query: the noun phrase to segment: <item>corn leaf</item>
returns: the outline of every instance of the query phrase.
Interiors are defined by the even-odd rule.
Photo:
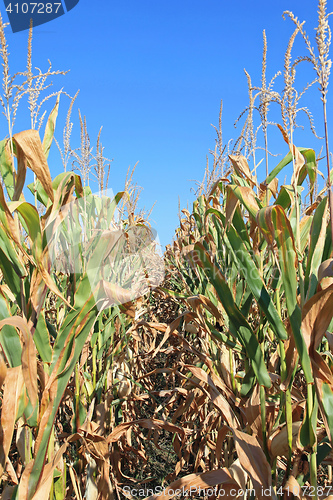
[[[282,207],[277,206],[262,209],[258,212],[257,219],[260,228],[270,243],[275,240],[277,245],[279,260],[286,300],[286,304],[289,318],[296,345],[307,382],[312,383],[313,379],[310,359],[306,344],[301,329],[301,310],[297,300],[298,293],[297,288],[298,287],[296,269],[297,261],[293,233],[289,222]]]
[[[42,145],[43,147],[44,153],[46,158],[48,158],[49,153],[51,146],[53,140],[56,121],[58,115],[60,96],[60,94],[58,94],[54,108],[51,111],[46,124],[43,141]]]
[[[257,266],[250,253],[238,233],[231,224],[230,227],[226,230],[226,234],[231,246],[240,271],[243,275],[246,283],[250,288],[254,296],[270,323],[273,330],[278,338],[285,341],[288,337],[285,327],[277,311],[260,274]],[[215,209],[211,209],[210,211],[221,220],[222,224],[225,223],[223,214]]]
[[[235,328],[237,333],[237,339],[247,351],[256,376],[259,384],[267,387],[271,387],[271,381],[265,364],[260,346],[256,337],[250,326],[235,304],[230,290],[220,270],[211,260],[205,249],[201,243],[196,243],[195,247],[198,257],[198,263],[204,270],[207,277],[214,287],[224,308]]]
[[[13,176],[14,168],[9,149],[9,139],[5,139],[0,142],[0,172],[5,186],[8,194],[9,198],[12,199],[14,194],[14,174]]]
[[[312,221],[310,236],[310,240],[307,258],[307,264],[304,281],[304,289],[307,299],[313,296],[316,290],[318,280],[317,277],[318,269],[322,261],[327,225],[327,196],[320,203],[317,208]]]

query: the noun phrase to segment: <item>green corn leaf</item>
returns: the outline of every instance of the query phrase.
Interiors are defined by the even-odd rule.
[[[327,204],[328,200],[326,196],[319,204],[314,215],[311,227],[310,236],[310,242],[308,251],[307,264],[304,281],[304,291],[306,295],[306,300],[310,299],[316,291],[318,279],[317,278],[318,269],[322,261],[325,238],[326,238],[327,224],[326,216]]]
[[[314,216],[304,216],[300,222],[300,252],[303,253],[308,243],[309,239],[309,235],[312,223],[313,217]]]
[[[84,300],[88,293],[81,284],[75,294],[80,296],[78,302],[80,305],[84,302],[83,307],[78,307],[69,313],[67,320],[61,330],[56,342],[57,347],[54,351],[50,373],[52,377],[52,370],[56,368],[56,393],[53,400],[46,409],[39,427],[39,432],[37,437],[38,447],[32,469],[29,478],[29,500],[32,498],[44,469],[45,460],[48,448],[49,439],[53,428],[53,423],[66,387],[73,372],[75,365],[78,360],[86,340],[97,318],[98,314],[95,305],[95,298],[91,293],[87,300]]]
[[[44,136],[42,146],[43,144],[44,155],[45,153],[46,158],[48,157],[51,145],[53,140],[56,122],[57,117],[59,108],[60,94],[58,94],[56,101],[56,103],[49,116],[46,124]]]
[[[246,373],[242,381],[242,383],[240,393],[241,396],[244,397],[248,396],[250,392],[253,388],[256,382],[256,378],[252,366],[251,366]]]
[[[240,186],[233,184],[228,184],[226,188],[232,190],[235,195],[247,210],[251,216],[255,219],[257,212],[262,208],[262,204],[256,197],[252,189],[246,186]]]
[[[310,187],[310,193],[312,197],[314,189],[317,176],[317,164],[315,151],[312,149],[307,149],[299,148],[299,149],[303,156],[305,161],[304,165],[301,169],[298,180],[298,185],[301,185],[308,174],[308,176]]]
[[[310,416],[309,414],[308,405],[306,408],[299,436],[300,442],[303,447],[313,446],[315,443],[317,438],[316,434],[316,430],[318,417],[318,400],[315,396],[314,400],[315,403]],[[308,386],[308,390],[312,390],[314,395],[315,395],[315,391],[313,386]]]
[[[40,181],[37,179],[35,183],[31,183],[27,185],[27,187],[33,195],[33,196],[37,195],[37,200],[41,203],[46,207],[48,205],[49,197],[42,185]]]
[[[231,226],[227,232],[227,236],[235,252],[239,268],[259,305],[265,314],[274,332],[279,339],[284,340],[288,339],[288,334],[271,298],[260,274],[258,268],[235,229]]]
[[[324,247],[322,260],[324,261],[330,258],[331,258],[332,250],[332,239],[331,224],[328,224],[325,241]]]
[[[16,367],[21,365],[21,361],[22,349],[20,339],[18,334],[16,328],[10,325],[4,325],[0,331],[0,344],[6,358],[8,362],[10,367]],[[5,298],[0,294],[0,320],[6,319],[11,316],[9,306]]]
[[[233,218],[232,223],[234,227],[238,233],[243,242],[249,250],[251,248],[251,244],[247,228],[241,213],[241,211],[239,207],[237,207],[234,214]]]
[[[206,323],[208,326],[212,336],[213,337],[220,342],[222,342],[229,347],[233,349],[243,355],[245,355],[245,352],[241,345],[230,340],[227,335],[226,335],[222,332],[218,331],[214,326],[207,321]]]
[[[32,248],[31,246],[32,253],[37,262],[39,262],[41,258],[43,250],[42,245],[42,239],[40,223],[39,215],[35,207],[29,203],[25,202],[15,201],[8,204],[9,208],[13,211],[16,210],[19,214],[22,225],[29,236],[32,242]]]
[[[210,282],[214,287],[223,306],[231,321],[236,329],[238,339],[248,353],[251,363],[259,384],[267,387],[271,387],[271,381],[265,364],[260,346],[256,337],[250,326],[235,304],[230,290],[220,270],[211,260],[205,249],[201,243],[195,243],[195,251],[197,252],[198,264],[202,267]]]
[[[21,286],[20,282],[21,282],[19,274],[20,272],[15,264],[18,263],[9,258],[0,247],[0,267],[5,281],[14,295],[17,303],[21,308]]]
[[[0,224],[0,247],[1,251],[6,257],[13,267],[13,270],[18,277],[22,278],[26,276],[27,272],[22,258],[18,254],[15,248],[15,245],[12,239],[9,239],[7,233]],[[6,282],[11,288],[11,283],[7,281]],[[8,268],[6,271],[11,272]]]
[[[296,148],[301,152],[303,156],[306,164],[302,167],[299,178],[299,185],[303,182],[307,172],[308,173],[311,186],[314,184],[316,176],[316,158],[314,150],[307,148]],[[285,166],[292,162],[292,155],[290,151],[279,163],[268,176],[265,181],[267,185],[274,179]]]
[[[294,190],[292,186],[290,185],[282,185],[280,189],[277,199],[275,201],[274,205],[278,205],[282,207],[285,210],[287,210],[293,202],[294,198]]]
[[[293,234],[290,224],[282,207],[278,206],[274,206],[265,208],[259,211],[257,217],[257,221],[260,228],[267,239],[271,243],[275,240],[277,245],[279,260],[286,300],[286,304],[289,318],[295,341],[307,382],[312,384],[313,378],[311,364],[307,347],[301,331],[301,310],[297,302],[298,290],[297,274],[296,272],[297,264],[296,253]]]
[[[8,138],[4,140],[0,141],[0,171],[3,181],[5,185],[10,199],[12,199],[14,194],[14,178],[13,174],[14,168],[10,154],[9,149],[9,143]]]
[[[243,275],[246,283],[250,288],[253,295],[269,321],[272,328],[278,339],[285,340],[288,338],[287,332],[270,296],[263,280],[259,272],[258,267],[239,234],[231,224],[226,230],[226,235],[232,248],[234,257],[236,259],[238,268]],[[216,210],[212,209],[211,212],[220,219],[223,226],[225,222],[225,218],[223,214]]]
[[[33,338],[37,349],[44,363],[51,363],[52,357],[52,352],[49,335],[48,329],[45,321],[44,312],[41,312],[39,315],[36,328],[34,334]]]

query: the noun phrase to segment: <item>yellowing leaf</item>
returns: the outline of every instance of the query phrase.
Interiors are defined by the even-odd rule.
[[[0,439],[0,477],[2,476],[10,448],[14,431],[19,402],[24,384],[24,381],[22,371],[22,366],[8,369],[3,390],[1,416]]]
[[[242,467],[250,476],[258,499],[261,500],[275,499],[274,491],[272,487],[272,481],[271,468],[261,447],[258,441],[255,437],[245,433],[236,429],[233,429],[236,451]]]
[[[32,405],[35,406],[37,402],[37,354],[34,342],[31,333],[25,320],[18,316],[13,316],[0,321],[0,329],[5,325],[11,325],[15,327],[19,330],[22,344],[22,370],[29,397]]]
[[[41,183],[44,189],[53,202],[54,197],[52,185],[52,181],[47,161],[39,135],[39,133],[35,130],[27,130],[14,135],[13,138],[21,150],[24,155],[28,165],[35,174]]]
[[[229,158],[236,172],[242,177],[246,179],[251,183],[252,187],[257,185],[256,184],[256,180],[254,176],[253,176],[251,172],[246,158],[242,155],[229,155]]]

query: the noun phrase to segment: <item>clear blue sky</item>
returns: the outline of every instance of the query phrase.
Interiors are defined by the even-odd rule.
[[[292,10],[301,20],[306,19],[306,27],[311,37],[318,17],[316,0],[235,1],[215,0],[102,0],[96,1],[80,0],[79,5],[65,15],[47,24],[35,28],[33,38],[33,65],[45,69],[50,58],[54,69],[71,70],[66,76],[54,78],[54,89],[64,88],[71,96],[81,89],[73,111],[73,147],[78,145],[79,130],[78,107],[86,117],[91,140],[94,145],[99,128],[103,125],[102,139],[106,156],[113,159],[109,185],[115,192],[122,189],[128,166],[139,161],[134,180],[144,188],[141,197],[141,205],[148,208],[156,201],[152,216],[153,227],[158,231],[162,245],[170,243],[178,222],[178,195],[183,208],[193,201],[194,180],[202,179],[209,149],[214,147],[215,133],[210,124],[218,124],[219,102],[223,100],[223,133],[225,142],[238,136],[241,131],[233,128],[234,121],[247,104],[247,86],[243,68],[250,72],[254,84],[260,84],[262,44],[262,30],[266,29],[268,44],[268,79],[278,70],[283,68],[283,58],[288,39],[294,28],[291,21],[282,19],[283,10]],[[27,31],[14,34],[7,28],[7,38],[11,55],[12,72],[25,69]],[[69,100],[62,96],[56,136],[60,141]],[[52,177],[63,171],[60,159],[55,150],[49,159]],[[310,106],[316,117],[321,106],[319,93],[314,93],[305,104]],[[319,148],[307,131],[299,134],[300,146]],[[306,52],[300,39],[294,52],[295,57]],[[17,127],[30,128],[27,114],[26,123],[22,117]],[[283,156],[288,151],[282,140],[278,146]],[[307,71],[310,80],[314,74],[310,67]],[[322,134],[322,124],[318,122],[318,131]],[[7,19],[1,2],[2,16]],[[272,159],[272,168],[278,159]],[[274,130],[271,135],[277,136],[278,132]]]

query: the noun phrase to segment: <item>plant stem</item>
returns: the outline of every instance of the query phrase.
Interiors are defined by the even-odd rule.
[[[266,180],[268,177],[269,172],[268,165],[268,149],[267,130],[267,126],[265,123],[264,143],[265,141],[265,154],[266,172]],[[268,207],[268,185],[266,185],[266,204]]]
[[[80,390],[79,369],[79,362],[77,362],[75,366],[75,413],[76,417],[75,422],[75,432],[76,432],[80,425],[79,414],[79,410]]]
[[[260,398],[261,420],[262,426],[263,444],[264,452],[268,461],[269,463],[270,461],[270,457],[268,451],[267,443],[266,422],[266,400],[265,387],[261,385],[260,386]]]
[[[298,188],[298,175],[296,175],[295,162],[295,147],[293,141],[293,131],[292,122],[290,122],[290,150],[292,154],[293,170],[293,185],[295,200],[296,222],[296,247],[298,255],[297,254],[299,277],[299,285],[301,301],[301,307],[304,303],[304,284],[302,264],[299,257],[302,255],[301,249],[300,236],[300,206]]]
[[[315,437],[315,443],[311,446],[310,459],[310,483],[314,488],[314,492],[313,499],[316,500],[318,499],[317,486],[317,452],[316,434]],[[309,431],[310,435],[309,438],[311,443],[312,425],[312,415],[314,407],[313,388],[313,384],[309,383],[307,385],[307,407],[309,422]]]
[[[283,398],[285,406],[285,418],[287,431],[288,447],[289,452],[288,456],[287,477],[288,477],[291,469],[292,451],[292,416],[291,393],[289,387],[287,387],[285,392],[283,392]],[[283,342],[280,339],[279,344],[280,351],[281,369],[281,380],[283,384],[287,378],[287,371],[286,358],[284,346]]]
[[[236,382],[234,372],[234,371],[233,352],[231,348],[229,348],[229,360],[230,374],[232,385],[232,389],[233,387],[234,394],[236,394],[237,390]]]
[[[96,378],[97,366],[96,360],[97,356],[97,347],[96,342],[93,347],[92,358],[92,363],[93,381],[93,388],[95,392],[96,387],[96,383],[97,377]]]
[[[331,234],[332,242],[332,248],[333,246],[333,201],[331,183],[330,169],[329,152],[328,134],[327,119],[326,97],[324,95],[322,99],[323,103],[324,124],[325,142],[326,151],[327,173],[327,183],[329,203],[330,217]]]

